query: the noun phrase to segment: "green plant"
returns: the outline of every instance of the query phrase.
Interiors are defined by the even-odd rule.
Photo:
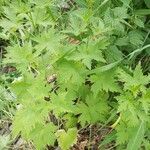
[[[141,147],[147,148],[149,139],[148,131],[149,127],[150,93],[149,87],[150,77],[148,74],[149,70],[148,65],[139,61],[142,55],[149,56],[149,21],[147,15],[149,11],[140,7],[136,1],[126,0],[115,1],[105,0],[94,1],[88,0],[76,1],[74,8],[66,2],[63,4],[56,0],[51,1],[47,0],[42,1],[38,0],[32,0],[24,1],[20,0],[12,2],[8,0],[3,5],[3,10],[0,22],[1,30],[1,38],[9,40],[9,45],[3,61],[3,65],[11,65],[17,68],[19,76],[15,78],[9,86],[9,90],[14,93],[21,108],[16,111],[13,122],[13,135],[15,136],[21,133],[21,136],[28,141],[32,141],[36,148],[40,150],[45,148],[48,145],[54,145],[56,139],[60,147],[65,150],[77,142],[77,124],[82,128],[90,124],[105,124],[111,115],[109,112],[114,109],[116,116],[107,123],[109,125],[114,124],[110,127],[115,130],[115,146],[119,149],[124,149],[135,150]],[[142,1],[141,6],[145,7],[145,2],[148,7],[147,1]],[[64,5],[67,5],[67,11],[66,9]]]

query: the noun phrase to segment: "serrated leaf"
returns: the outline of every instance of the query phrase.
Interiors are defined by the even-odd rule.
[[[58,116],[62,114],[67,112],[72,113],[74,112],[75,106],[73,105],[73,101],[71,101],[71,100],[67,98],[67,92],[62,92],[64,93],[59,93],[58,95],[54,94],[51,96],[51,100],[52,110],[53,110],[55,115]]]
[[[38,56],[39,55],[42,53],[43,49],[45,49],[49,51],[51,52],[49,53],[54,53],[54,51],[58,50],[60,47],[60,42],[62,38],[60,35],[56,34],[55,30],[54,29],[50,29],[50,30],[47,31],[49,32],[45,32],[41,35],[40,33],[40,35],[36,35],[33,39],[36,43],[37,41],[36,47],[35,45],[36,53],[34,53]]]
[[[22,104],[23,101],[25,105],[26,102],[26,104],[32,102],[29,100],[35,101],[40,99],[44,99],[45,96],[48,96],[48,92],[51,90],[51,86],[46,83],[45,75],[41,73],[42,74],[40,74],[35,77],[34,78],[34,74],[25,73],[27,74],[23,77],[21,77],[19,78],[14,80],[12,84],[10,85],[11,89],[16,95],[18,99]]]
[[[103,99],[105,98],[101,99],[97,97],[94,98],[92,94],[89,94],[86,98],[86,102],[84,103],[85,102],[81,102],[76,106],[78,107],[76,111],[76,114],[80,114],[79,119],[80,124],[81,122],[82,127],[84,127],[88,122],[88,124],[92,123],[101,122],[105,121],[106,114],[108,113],[109,108],[107,102]]]
[[[69,60],[82,61],[82,62],[87,68],[91,69],[92,61],[93,60],[95,60],[99,62],[106,62],[102,54],[102,51],[99,49],[105,49],[108,43],[104,40],[100,41],[96,43],[91,41],[88,47],[86,44],[81,45],[78,49],[79,50],[74,52],[66,58]]]
[[[130,43],[136,46],[142,45],[143,43],[143,39],[144,41],[143,37],[140,32],[136,31],[132,30],[134,31],[129,32],[129,37]]]
[[[35,7],[33,13],[32,11],[30,15],[32,16],[29,18],[29,23],[34,29],[36,25],[38,25],[46,27],[49,25],[52,25],[53,22],[49,21],[51,20],[49,16],[49,14],[48,14],[46,9],[41,7]]]
[[[114,15],[115,17],[120,19],[124,19],[128,17],[127,10],[125,7],[116,7],[113,9]]]
[[[146,94],[145,92],[139,100],[142,104],[142,106],[146,114],[148,114],[148,113],[150,109],[150,89],[147,89]]]
[[[125,92],[123,93],[119,96],[116,97],[116,98],[118,101],[119,106],[118,107],[118,113],[119,111],[122,115],[121,118],[126,122],[128,122],[128,125],[131,126],[136,126],[139,122],[140,121],[139,118],[138,107],[138,103],[135,99],[133,95],[129,92]]]
[[[44,123],[44,120],[46,116],[47,116],[50,109],[49,105],[48,104],[48,103],[43,101],[42,103],[36,104],[28,105],[27,107],[23,108],[22,108],[19,110],[17,112],[14,118],[13,123],[13,135],[16,136],[21,132],[21,133],[23,137],[23,138],[28,139],[30,138],[30,133],[37,123]]]
[[[91,89],[95,96],[97,96],[98,92],[103,90],[107,92],[110,91],[114,92],[115,91],[119,91],[119,88],[117,84],[116,85],[115,75],[115,71],[113,70],[109,70],[101,73],[99,73],[90,77],[91,81],[92,83],[93,81],[93,84],[91,88]]]
[[[30,138],[33,142],[35,145],[37,150],[40,150],[45,148],[47,144],[48,145],[49,145],[53,146],[56,139],[55,133],[56,131],[56,126],[53,125],[55,124],[49,123],[45,124],[46,125],[42,124],[36,124],[34,129],[32,130],[30,134]]]
[[[5,55],[6,57],[3,62],[6,64],[9,63],[10,65],[10,63],[15,65],[17,68],[19,70],[23,72],[25,72],[30,65],[31,63],[35,61],[35,58],[33,54],[32,53],[33,48],[32,48],[31,44],[27,44],[23,46],[15,45],[11,47],[11,46],[7,48],[7,54]]]
[[[85,77],[83,70],[84,72],[85,67],[81,64],[75,63],[71,61],[68,61],[64,60],[59,62],[57,68],[58,66],[57,70],[58,68],[58,80],[61,84],[64,83],[62,84],[73,83],[82,84],[84,81],[84,75]]]
[[[135,18],[134,23],[138,26],[144,28],[144,21],[139,18]]]
[[[141,122],[139,126],[137,128],[133,134],[131,140],[130,138],[129,142],[127,146],[127,150],[138,150],[141,146],[142,141],[143,141],[145,130],[145,123],[143,122]]]
[[[60,146],[62,150],[69,150],[70,147],[77,142],[77,129],[75,128],[69,128],[67,132],[64,131],[66,130],[61,129],[63,130],[58,130],[56,134],[56,135],[58,139],[59,146]]]
[[[129,90],[132,91],[135,96],[137,95],[139,91],[144,92],[145,92],[145,88],[144,86],[148,84],[150,80],[150,77],[145,75],[144,76],[140,65],[141,64],[137,65],[134,71],[133,70],[133,75],[131,75],[122,70],[123,71],[120,71],[119,75],[119,79],[124,82],[125,82],[124,87],[125,90]]]
[[[123,53],[116,47],[118,46],[111,46],[105,51],[106,59],[109,63],[110,63],[118,61],[123,59]]]
[[[116,134],[117,138],[116,142],[118,143],[116,144],[125,144],[125,141],[126,143],[129,139],[130,135],[130,131],[133,131],[131,129],[127,127],[127,126],[124,122],[120,122],[117,126],[116,129],[117,133]]]

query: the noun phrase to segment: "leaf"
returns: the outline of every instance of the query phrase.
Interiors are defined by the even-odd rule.
[[[144,15],[149,15],[150,13],[150,9],[139,9],[134,12],[136,15],[146,16]]]
[[[148,89],[147,88],[146,93],[145,92],[139,100],[142,104],[142,106],[146,114],[148,114],[148,113],[150,109],[150,89]]]
[[[99,49],[105,49],[107,45],[107,42],[105,40],[101,40],[103,41],[100,41],[96,43],[91,41],[87,47],[87,44],[85,44],[81,45],[78,49],[78,51],[76,51],[67,57],[68,60],[82,61],[83,64],[89,69],[91,69],[92,61],[93,60],[95,60],[99,62],[105,62],[105,59],[103,58],[102,51]]]
[[[3,15],[7,17],[2,17],[4,18],[0,19],[0,25],[3,29],[4,34],[5,33],[9,32],[10,33],[15,33],[17,29],[18,30],[21,29],[23,27],[22,23],[23,23],[21,19],[17,16],[17,12],[16,12],[14,4],[16,3],[12,4],[11,5],[11,2],[9,6],[3,6]],[[18,8],[17,5],[16,7]]]
[[[51,90],[51,86],[47,84],[45,77],[45,74],[41,73],[40,74],[36,76],[36,79],[33,75],[29,75],[27,78],[27,80],[29,83],[33,83],[27,88],[28,93],[31,95],[34,100],[44,99],[44,97],[49,95],[49,91]]]
[[[145,3],[148,8],[150,8],[150,1],[148,0],[144,0]]]
[[[109,108],[104,96],[104,95],[101,95],[101,97],[103,96],[103,99],[101,99],[97,97],[94,98],[92,94],[89,94],[86,98],[86,102],[84,103],[85,102],[80,102],[77,106],[76,114],[80,114],[79,119],[79,121],[81,124],[83,128],[86,124],[86,123],[90,124],[90,123],[92,124],[98,122],[104,122],[106,118],[106,116],[108,112]]]
[[[127,10],[125,7],[116,7],[113,9],[114,15],[115,17],[120,19],[124,19],[128,17]]]
[[[105,13],[104,20],[106,25],[107,25],[111,28],[109,29],[113,29],[114,30],[114,34],[119,35],[123,35],[125,28],[124,30],[124,25],[122,23],[127,16],[125,8],[124,7],[122,12],[122,7],[117,7],[113,9],[113,10],[109,8]],[[120,14],[122,14],[123,13],[122,17]]]
[[[92,29],[91,27],[93,34],[94,36],[95,34],[95,36],[109,31],[109,28],[105,27],[104,21],[103,20],[96,17],[92,18]]]
[[[119,88],[116,82],[115,77],[115,72],[112,68],[112,70],[104,71],[106,72],[99,73],[95,75],[93,75],[90,77],[91,81],[92,83],[93,81],[93,84],[91,88],[91,90],[94,94],[94,96],[97,96],[98,92],[103,90],[107,92],[110,91],[114,92],[115,91],[119,91]]]
[[[77,120],[76,116],[70,113],[71,114],[67,113],[69,114],[65,114],[63,117],[63,119],[67,120],[66,121],[65,126],[66,129],[75,127],[77,124],[78,118]]]
[[[58,50],[60,47],[60,41],[61,41],[63,37],[60,37],[62,36],[56,34],[55,30],[52,28],[53,29],[49,29],[48,32],[43,32],[43,34],[37,35],[33,38],[33,41],[37,42],[36,47],[35,45],[36,51],[35,55],[37,55],[37,56],[41,54],[44,48],[45,49],[50,51],[50,53],[54,53],[54,51]]]
[[[118,107],[118,112],[121,113],[121,120],[124,120],[122,121],[127,122],[128,126],[135,126],[140,122],[139,118],[139,114],[138,109],[139,111],[138,105],[139,107],[138,103],[135,99],[133,95],[129,92],[125,92],[120,95],[116,97],[119,106]]]
[[[30,138],[33,142],[36,147],[37,150],[40,150],[45,148],[47,144],[48,145],[54,145],[54,143],[56,139],[55,133],[56,131],[56,126],[53,125],[55,124],[49,123],[45,124],[46,125],[42,124],[36,124],[34,129],[32,130],[30,134]]]
[[[123,36],[125,37],[118,38],[116,41],[116,45],[119,46],[125,46],[129,44],[129,37],[127,36]]]
[[[68,30],[64,30],[63,33],[67,33],[69,35],[73,37],[77,37],[83,33],[87,33],[88,29],[87,28],[89,15],[90,11],[89,13],[86,9],[78,9],[80,10],[76,10],[71,13],[70,12],[69,20],[70,24],[69,24],[70,26],[66,29]],[[86,18],[88,19],[85,19]]]
[[[127,125],[122,121],[117,125],[116,129],[117,133],[116,132],[117,139],[116,140],[117,144],[124,144],[129,140],[130,134],[131,132],[132,134],[132,128],[127,127]]]
[[[121,72],[120,70],[119,76],[118,76],[120,80],[121,81],[125,82],[124,84],[124,88],[125,90],[129,90],[132,91],[135,96],[140,92],[138,91],[145,92],[145,88],[144,86],[148,84],[150,80],[150,77],[145,75],[143,75],[142,70],[140,64],[139,65],[138,64],[133,72],[133,75],[130,75],[122,70]]]
[[[50,109],[49,104],[48,106],[48,102],[44,102],[44,101],[41,103],[29,105],[24,108],[22,108],[18,111],[17,112],[14,118],[13,123],[13,136],[16,136],[21,132],[22,137],[26,139],[29,139],[30,138],[30,134],[33,129],[34,129],[36,124],[39,123],[44,123],[44,120],[46,116],[47,116]]]
[[[144,28],[144,21],[139,18],[135,18],[134,23],[138,26],[142,28]]]
[[[84,75],[85,77],[83,70],[84,72],[85,67],[81,64],[77,63],[75,63],[71,61],[61,60],[63,61],[58,62],[58,67],[57,65],[58,69],[57,67],[58,71],[57,69],[58,73],[57,72],[58,76],[58,80],[62,85],[62,83],[65,84],[75,83],[79,85],[81,85],[84,81]]]
[[[69,150],[70,147],[77,142],[77,129],[75,128],[69,128],[67,132],[64,131],[66,130],[61,129],[63,130],[58,130],[56,134],[58,141],[58,143],[62,150]]]
[[[74,104],[73,106],[73,100],[72,102],[69,98],[68,100],[67,93],[68,92],[65,92],[61,93],[57,94],[59,95],[53,94],[51,97],[51,101],[52,109],[55,115],[58,116],[62,114],[67,112],[72,113],[74,112],[75,108]]]
[[[31,11],[31,17],[29,19],[29,24],[33,26],[34,29],[36,25],[47,27],[48,25],[52,25],[53,22],[49,20],[51,20],[52,19],[48,16],[50,15],[48,14],[46,9],[41,7],[35,7],[33,11],[32,13]]]
[[[144,39],[140,32],[136,31],[132,30],[134,31],[129,32],[129,40],[131,44],[138,46],[143,44],[143,41]]]
[[[142,141],[143,141],[145,130],[145,123],[143,122],[141,122],[139,126],[138,128],[137,126],[137,128],[133,134],[133,135],[129,142],[127,146],[127,150],[138,150],[141,146]]]
[[[33,54],[32,53],[33,48],[32,48],[31,44],[27,44],[23,46],[22,47],[18,45],[10,46],[7,48],[7,54],[4,56],[6,57],[3,62],[6,64],[8,63],[15,64],[17,67],[17,69],[23,72],[25,72],[30,64],[32,64],[35,60],[35,58]]]
[[[19,78],[14,80],[14,82],[10,85],[12,90],[17,96],[18,100],[22,103],[22,102],[27,104],[31,103],[31,101],[29,100],[35,101],[40,99],[44,99],[45,96],[48,96],[48,92],[51,90],[51,86],[46,84],[45,74],[42,73],[38,75],[35,77],[34,78],[34,74],[25,73],[27,74],[23,76],[25,77],[24,78],[22,77],[21,76],[19,80]]]
[[[122,59],[115,62],[111,63],[107,65],[101,66],[103,67],[98,67],[87,72],[87,74],[100,73],[111,70],[112,69],[119,65],[122,61],[122,60]]]
[[[114,62],[118,61],[123,59],[123,53],[116,47],[118,46],[110,46],[105,52],[107,62],[111,63]]]

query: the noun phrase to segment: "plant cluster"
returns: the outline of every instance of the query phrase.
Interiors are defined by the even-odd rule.
[[[149,42],[150,24],[149,16],[150,12],[150,0],[81,0],[71,1],[49,0],[18,0],[14,1],[6,0],[1,2],[0,11],[0,37],[8,43],[2,63],[3,66],[12,66],[16,68],[16,76],[11,77],[11,82],[5,83],[5,88],[15,96],[15,104],[18,105],[13,121],[13,136],[21,135],[26,141],[32,141],[37,150],[42,150],[48,145],[52,146],[56,145],[56,141],[62,150],[67,150],[77,142],[78,131],[88,125],[99,124],[103,126],[110,126],[113,131],[103,139],[103,143],[114,142],[115,147],[119,150],[125,149],[132,150],[137,150],[141,148],[150,149],[150,136],[149,132],[150,124],[150,88],[149,90],[150,77],[149,73],[150,69],[150,46]],[[100,140],[100,150],[103,145]],[[5,74],[1,77],[4,79]]]

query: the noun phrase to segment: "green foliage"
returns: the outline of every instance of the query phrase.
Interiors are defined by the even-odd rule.
[[[85,127],[86,123],[93,124],[97,122],[104,122],[108,113],[109,108],[106,100],[105,99],[106,96],[103,94],[99,95],[99,97],[102,97],[104,98],[102,99],[101,99],[97,97],[95,99],[94,97],[91,93],[89,96],[88,94],[84,104],[83,102],[82,102],[77,105],[78,109],[77,107],[77,113],[80,114],[81,114],[79,118],[79,121],[83,127],[84,125]]]
[[[132,71],[132,75],[129,74],[121,71],[119,77],[124,83],[124,86],[123,93],[115,98],[118,100],[119,107],[118,105],[118,111],[121,115],[121,119],[119,124],[117,127],[117,131],[118,138],[117,140],[119,144],[122,143],[129,142],[127,148],[128,149],[139,149],[144,138],[145,131],[146,127],[149,123],[149,119],[148,110],[150,109],[148,100],[149,102],[150,97],[148,96],[149,90],[146,85],[150,84],[149,83],[149,76],[143,75],[140,64],[139,66],[138,64],[134,71]]]
[[[103,90],[107,92],[110,91],[114,92],[115,91],[119,91],[119,88],[116,82],[115,77],[115,71],[110,69],[110,70],[100,73],[91,76],[91,80],[94,84],[92,85],[91,90],[94,94],[95,95],[97,95],[99,91],[102,91]]]
[[[44,102],[40,104],[32,104],[32,106],[28,105],[26,108],[20,108],[20,110],[16,113],[16,117],[15,117],[13,125],[14,127],[13,134],[16,135],[21,131],[22,131],[22,136],[26,138],[27,138],[31,135],[29,135],[31,130],[36,127],[36,124],[41,123],[45,124],[44,123],[44,118],[48,116],[49,108],[49,107],[46,102],[44,104]]]
[[[131,139],[128,144],[127,149],[130,150],[135,149],[139,149],[141,145],[142,141],[144,137],[145,129],[144,124],[145,123],[141,122],[140,126],[134,131],[135,130],[131,131],[136,133],[133,133],[133,135]]]
[[[56,139],[56,137],[54,133],[56,132],[56,127],[51,123],[49,124],[44,125],[42,124],[37,124],[30,134],[30,139],[31,137],[37,149],[40,150],[45,148],[45,145],[54,145],[54,143]]]
[[[150,97],[149,82],[150,84],[149,65],[149,32],[149,2],[145,0],[138,2],[135,0],[103,0],[78,0],[72,4],[66,1],[54,0],[24,0],[10,1],[8,0],[0,2],[0,8],[1,12],[0,19],[0,38],[8,41],[8,47],[5,47],[6,53],[4,54],[2,63],[3,67],[8,66],[12,66],[16,68],[18,75],[4,88],[0,88],[0,92],[7,89],[16,98],[16,102],[19,106],[16,110],[13,120],[13,136],[21,135],[23,139],[33,142],[36,149],[43,150],[47,146],[54,146],[58,145],[63,150],[67,150],[77,142],[78,130],[92,124],[99,124],[105,126],[115,122],[111,127],[115,130],[107,136],[105,140],[107,144],[112,142],[119,149],[137,150],[141,148],[149,148],[150,137],[148,132],[150,125]],[[109,121],[111,111],[115,111],[115,117]],[[147,63],[142,62],[144,56]],[[104,145],[105,141],[99,146]],[[8,99],[4,95],[4,99]]]
[[[67,130],[69,131],[65,132],[64,130],[58,130],[56,134],[57,138],[58,138],[58,142],[62,150],[68,150],[70,147],[71,146],[77,142],[77,129],[75,128],[71,128]]]
[[[135,96],[135,97],[140,93],[138,92],[142,92],[144,93],[146,89],[145,85],[149,84],[150,80],[150,76],[144,76],[141,69],[140,65],[138,65],[135,69],[133,73],[133,75],[130,75],[126,73],[121,71],[119,75],[119,79],[120,78],[123,83],[124,81],[124,89],[125,91],[128,90],[132,92]]]

